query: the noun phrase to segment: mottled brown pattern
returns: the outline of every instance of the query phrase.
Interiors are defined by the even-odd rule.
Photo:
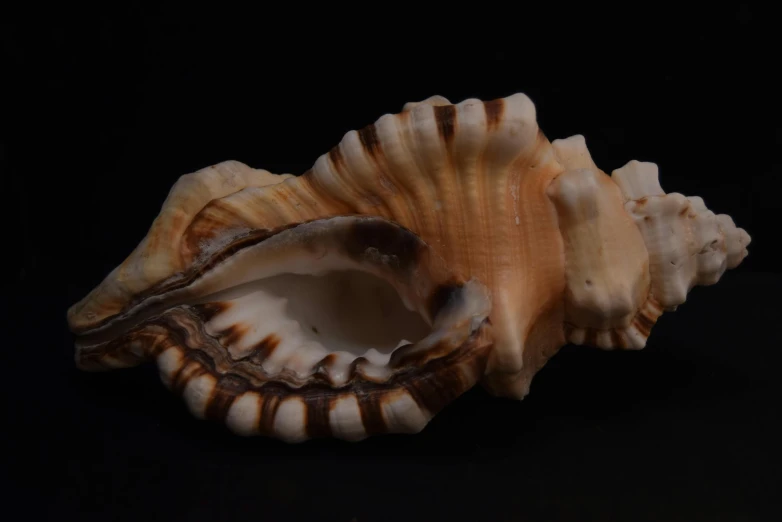
[[[505,103],[503,99],[497,99],[489,101],[483,103],[486,118],[487,128],[490,130],[497,127],[502,119],[505,107]]]
[[[387,255],[386,260],[393,264],[385,264],[386,267],[406,273],[417,266],[425,246],[419,237],[407,229],[396,224],[383,220],[374,220],[358,219],[350,228],[348,233],[341,243],[347,255],[359,262],[367,262],[377,264],[380,259],[378,256],[367,255],[373,252]]]
[[[434,106],[433,109],[439,134],[445,143],[449,145],[452,143],[454,137],[457,124],[456,117],[456,107],[452,105],[446,105],[442,106]]]

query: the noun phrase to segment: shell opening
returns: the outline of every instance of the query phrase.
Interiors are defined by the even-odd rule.
[[[234,240],[227,248],[126,305],[124,312],[97,326],[77,343],[77,362],[81,368],[98,370],[132,366],[153,358],[157,362],[165,385],[183,395],[192,413],[199,418],[221,418],[237,433],[273,435],[291,442],[326,434],[350,440],[381,432],[417,432],[445,405],[475,384],[483,372],[491,343],[488,320],[491,304],[488,291],[480,282],[460,280],[414,233],[383,219],[351,216],[319,220],[275,231],[258,232]]]
[[[346,367],[358,357],[364,357],[380,368],[388,363],[391,353],[398,347],[420,341],[430,332],[431,326],[419,312],[408,308],[391,284],[378,276],[357,270],[334,270],[319,275],[283,274],[241,285],[215,296],[213,301],[201,305],[201,309],[219,310],[204,323],[206,333],[218,339],[235,360],[249,355],[259,344],[274,345],[263,364],[269,374],[287,369],[303,377],[310,373],[314,365],[331,355]]]

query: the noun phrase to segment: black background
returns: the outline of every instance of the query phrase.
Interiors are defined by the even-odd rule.
[[[582,8],[574,10],[558,5],[548,14],[478,5],[434,18],[387,4],[367,4],[353,12],[315,12],[300,4],[285,16],[268,7],[221,13],[158,5],[154,10],[131,7],[77,11],[36,6],[2,19],[3,56],[2,175],[4,222],[4,333],[4,509],[17,519],[112,520],[505,520],[781,520],[779,297],[782,284],[774,249],[778,232],[782,131],[779,95],[777,37],[770,12],[739,4],[695,12]],[[568,345],[537,376],[524,402],[495,399],[475,388],[447,408],[417,436],[385,436],[354,444],[327,440],[298,445],[235,437],[222,427],[192,419],[179,399],[165,391],[153,366],[101,374],[76,372],[64,312],[128,255],[144,235],[178,176],[230,158],[275,172],[302,173],[352,129],[358,129],[406,103],[440,93],[455,103],[471,96],[487,100],[521,91],[536,102],[539,124],[550,139],[583,134],[597,164],[609,172],[633,159],[658,163],[664,190],[702,196],[712,211],[730,214],[753,238],[748,259],[713,288],[696,288],[681,309],[660,318],[645,351],[618,353]]]

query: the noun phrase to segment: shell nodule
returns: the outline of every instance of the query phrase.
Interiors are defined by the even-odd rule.
[[[293,442],[319,437],[359,440],[378,433],[417,433],[446,405],[478,382],[498,396],[524,398],[534,375],[564,343],[585,344],[605,349],[642,349],[659,315],[682,304],[693,285],[712,285],[746,256],[750,237],[727,216],[711,213],[700,198],[662,192],[655,164],[632,161],[608,175],[595,165],[581,136],[550,142],[537,127],[535,105],[523,93],[492,101],[469,99],[454,105],[440,95],[407,104],[399,114],[384,116],[362,130],[350,132],[302,176],[276,175],[231,160],[179,178],[144,240],[102,283],[68,311],[69,326],[76,335],[76,364],[84,370],[106,370],[156,360],[164,385],[181,395],[194,417],[220,420],[238,435],[261,434]]]

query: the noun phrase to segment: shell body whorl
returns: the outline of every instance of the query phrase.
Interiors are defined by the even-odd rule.
[[[175,185],[143,243],[88,296],[69,310],[70,328],[89,339],[76,356],[86,365],[121,366],[156,357],[166,383],[182,380],[183,358],[200,349],[209,356],[181,385],[203,390],[186,393],[199,417],[221,400],[223,420],[245,432],[262,432],[297,441],[321,433],[353,439],[385,431],[418,431],[447,401],[437,401],[431,382],[450,387],[449,401],[480,380],[495,395],[517,398],[527,395],[532,377],[565,342],[606,348],[643,349],[651,328],[663,311],[675,309],[694,285],[712,284],[744,258],[750,237],[726,216],[716,216],[698,199],[662,192],[654,164],[632,162],[608,175],[595,165],[581,136],[550,142],[537,126],[535,106],[526,95],[483,102],[472,98],[453,105],[440,95],[406,105],[400,114],[387,114],[363,129],[349,132],[303,176],[275,175],[230,161],[184,177]],[[408,309],[423,317],[422,339],[375,356],[377,367],[359,376],[354,366],[332,371],[326,386],[340,388],[341,407],[326,390],[311,396],[332,398],[317,407],[299,387],[314,383],[324,360],[351,362],[356,348],[343,337],[317,338],[302,333],[305,316],[318,315],[300,304],[281,311],[268,284],[237,298],[221,294],[286,272],[318,276],[337,270],[361,270],[390,283]],[[262,321],[246,317],[252,311],[268,313],[293,342],[288,355],[267,356],[252,369],[230,393],[220,382],[248,353]],[[264,411],[271,382],[286,381],[286,394],[299,401],[281,413]],[[317,409],[321,421],[309,420],[310,431],[291,421],[275,432],[275,415],[299,420],[312,412]],[[413,365],[393,367],[407,347],[430,355]],[[312,295],[336,297],[335,287],[307,280]],[[298,304],[297,281],[287,280],[279,296]],[[265,430],[245,429],[248,418],[272,417]],[[393,396],[403,410],[368,402],[368,398]],[[444,292],[461,305],[430,307]],[[386,392],[372,392],[353,378],[372,381]],[[207,318],[200,311],[217,307],[221,313]],[[399,314],[392,324],[402,330],[406,320]],[[346,327],[353,336],[361,329],[355,323]]]

